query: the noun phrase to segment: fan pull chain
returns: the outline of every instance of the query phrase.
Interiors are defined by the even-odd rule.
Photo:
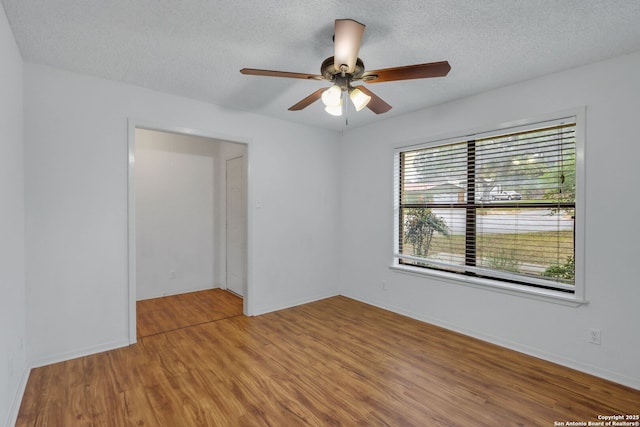
[[[347,93],[348,93],[348,91],[344,91],[343,94],[343,102],[345,113],[345,127],[348,127],[348,118],[349,120],[348,113],[348,105],[349,105]]]

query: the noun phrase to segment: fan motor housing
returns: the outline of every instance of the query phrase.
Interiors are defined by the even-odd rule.
[[[336,77],[342,73],[336,69],[334,62],[334,58],[333,56],[324,60],[321,66],[321,73],[324,78],[329,81],[335,81]],[[353,73],[346,73],[345,77],[349,76],[349,81],[354,80],[360,79],[364,73],[365,69],[363,62],[360,58],[357,58],[355,68]]]

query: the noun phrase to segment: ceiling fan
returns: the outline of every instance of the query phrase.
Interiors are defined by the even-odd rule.
[[[343,94],[348,94],[358,112],[366,106],[376,114],[381,114],[389,111],[392,107],[363,85],[353,87],[351,82],[362,81],[368,84],[404,80],[447,76],[451,67],[447,61],[428,63],[366,71],[363,63],[358,54],[364,32],[365,25],[351,19],[336,19],[335,23],[334,40],[334,56],[325,59],[321,66],[321,75],[313,74],[245,68],[240,70],[241,74],[261,76],[281,77],[314,80],[326,80],[333,83],[332,87],[319,89],[289,108],[290,112],[301,110],[321,98],[325,106],[325,110],[330,114],[338,116],[342,115]]]

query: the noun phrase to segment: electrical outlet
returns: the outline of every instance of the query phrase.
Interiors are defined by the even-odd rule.
[[[382,290],[385,290],[386,292],[387,288],[387,284],[386,281],[383,281],[381,282]]]
[[[175,271],[171,271],[170,274],[170,279],[175,279],[176,277],[176,273]]]
[[[601,329],[594,328],[590,328],[592,329],[589,329],[589,342],[593,344],[600,345],[601,345]]]

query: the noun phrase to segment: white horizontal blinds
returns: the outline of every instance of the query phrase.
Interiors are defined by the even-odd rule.
[[[528,201],[562,201],[569,195],[568,201],[575,203],[575,124],[571,124],[489,138],[476,141],[476,184],[484,200],[495,198],[506,200],[511,193],[500,195],[501,191],[517,191]]]
[[[418,203],[442,203],[444,197],[448,200],[452,199],[451,194],[466,192],[464,184],[466,178],[467,160],[467,150],[466,143],[457,143],[437,147],[417,150],[403,153],[403,169],[401,203],[404,205]],[[457,201],[457,197],[452,200]]]
[[[478,266],[510,273],[544,279],[556,283],[552,287],[564,287],[559,284],[573,285],[574,271],[560,272],[562,267],[573,269],[574,243],[575,184],[575,123],[534,130],[477,141],[476,162],[478,172],[477,181],[483,190],[482,196],[484,200],[492,198],[478,214],[487,220],[477,223],[477,248],[484,255],[478,258]]]
[[[575,123],[570,123],[539,128],[433,147],[427,147],[404,152],[401,157],[400,238],[400,262],[420,266],[433,267],[509,281],[569,291],[573,290],[574,223],[575,205]]]
[[[402,153],[401,159],[400,232],[400,253],[410,257],[400,259],[401,263],[424,266],[426,260],[447,263],[444,265],[464,265],[464,238],[465,208],[452,207],[466,202],[467,196],[466,180],[468,163],[466,141],[450,144],[413,150]],[[460,230],[461,225],[463,231],[460,237]]]

